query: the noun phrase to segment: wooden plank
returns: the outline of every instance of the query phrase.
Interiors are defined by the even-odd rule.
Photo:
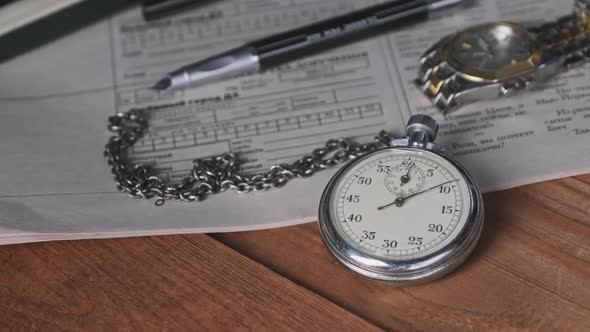
[[[576,331],[590,331],[590,199],[590,175],[528,186],[513,190],[486,195],[486,224],[481,241],[471,258],[457,271],[444,279],[424,285],[406,288],[396,288],[366,281],[355,276],[332,258],[321,242],[316,224],[258,232],[214,235],[219,240],[366,319],[386,328],[405,330],[505,330],[522,329]]]
[[[0,277],[0,323],[2,330],[184,330],[321,330],[370,331],[379,329],[319,296],[295,284],[205,235],[194,235],[117,240],[62,242],[9,246],[0,248],[0,263],[2,270]]]

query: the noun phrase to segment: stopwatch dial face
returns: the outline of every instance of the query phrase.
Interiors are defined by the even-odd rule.
[[[331,219],[340,237],[352,247],[363,253],[392,260],[408,260],[420,258],[436,252],[445,247],[457,237],[466,224],[473,203],[468,183],[462,173],[446,159],[434,153],[418,149],[389,149],[378,151],[359,160],[349,167],[336,179],[329,199]]]

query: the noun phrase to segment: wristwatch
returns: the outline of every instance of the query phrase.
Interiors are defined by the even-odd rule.
[[[528,29],[521,25],[508,22],[487,23],[468,28],[445,37],[427,51],[421,58],[418,76],[416,83],[419,89],[445,114],[473,101],[510,95],[520,90],[542,82],[574,66],[590,60],[590,0],[577,0],[574,13],[551,23]]]

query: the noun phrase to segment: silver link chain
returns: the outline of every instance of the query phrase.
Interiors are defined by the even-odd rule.
[[[231,190],[243,193],[254,191],[264,191],[283,186],[292,179],[309,177],[318,172],[356,158],[378,149],[389,146],[394,137],[383,130],[376,138],[374,143],[360,144],[344,139],[334,139],[327,141],[324,147],[316,149],[310,154],[290,164],[278,164],[270,167],[266,173],[258,174],[241,173],[241,162],[237,156],[231,153],[194,160],[191,172],[178,183],[171,183],[154,174],[149,165],[141,164],[130,165],[127,156],[127,151],[146,131],[148,124],[144,115],[145,110],[133,109],[127,112],[120,112],[108,118],[108,129],[116,134],[110,138],[105,147],[104,155],[108,162],[118,190],[126,193],[133,198],[156,199],[155,205],[161,206],[168,200],[189,202],[205,200],[208,196]]]

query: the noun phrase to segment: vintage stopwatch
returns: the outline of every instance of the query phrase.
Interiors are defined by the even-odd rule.
[[[432,280],[441,277],[459,266],[473,250],[480,236],[483,224],[483,203],[481,194],[474,180],[462,166],[445,154],[442,147],[433,143],[437,135],[438,126],[435,120],[425,115],[412,116],[407,126],[407,138],[393,140],[390,147],[377,150],[352,161],[339,170],[329,183],[322,196],[319,209],[319,224],[322,237],[328,249],[344,265],[362,276],[399,285],[413,284]]]

